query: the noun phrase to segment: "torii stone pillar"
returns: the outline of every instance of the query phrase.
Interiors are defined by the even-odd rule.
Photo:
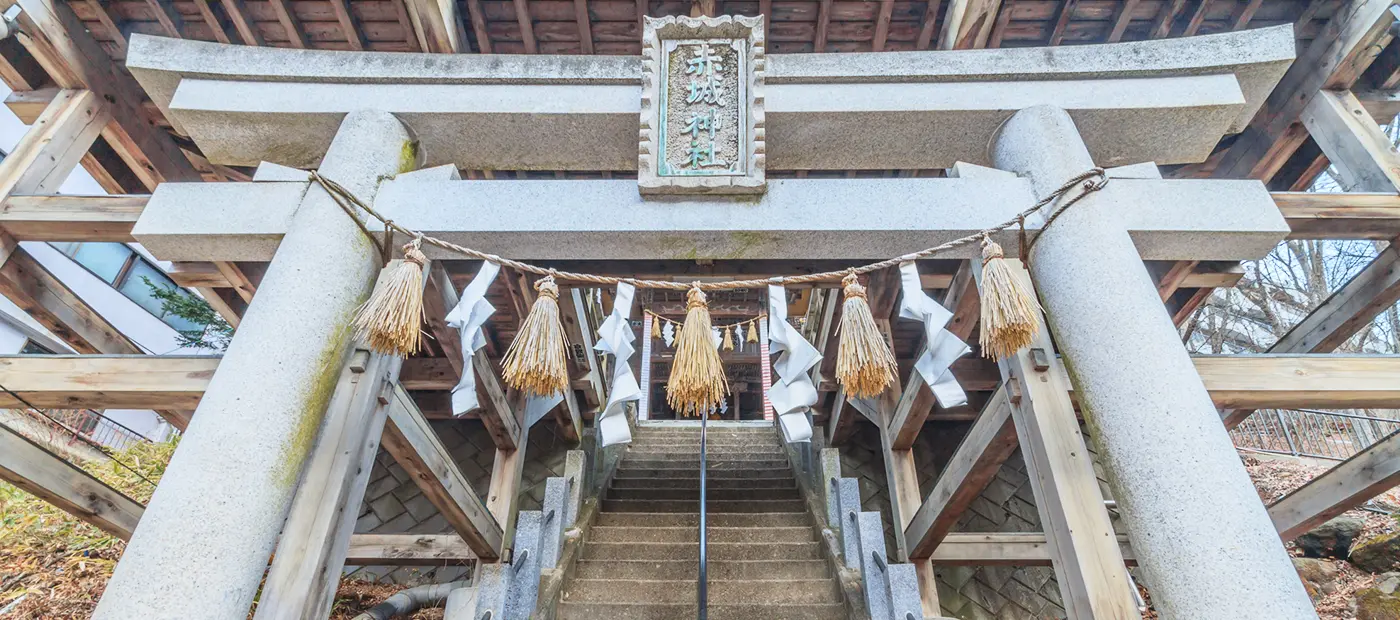
[[[310,185],[239,329],[210,384],[177,451],[105,591],[94,617],[102,620],[213,619],[243,620],[248,614],[283,523],[299,477],[350,347],[350,317],[370,292],[380,268],[376,247],[321,187]],[[319,169],[366,201],[373,200],[381,180],[419,165],[418,147],[410,131],[388,112],[364,111],[347,114]]]
[[[1317,616],[1197,372],[1117,211],[1123,206],[1092,195],[1066,211],[1035,241],[1028,265],[1057,343],[1063,354],[1086,422],[1092,430],[1154,603],[1166,620],[1315,620]],[[1039,105],[1014,114],[995,138],[992,155],[996,167],[1029,177],[1039,198],[1094,164],[1070,116],[1063,109]]]

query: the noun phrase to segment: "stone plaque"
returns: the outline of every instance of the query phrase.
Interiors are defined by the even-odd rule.
[[[764,58],[762,17],[727,16],[716,18],[667,17],[646,19],[643,55],[643,91],[639,162],[639,188],[643,194],[761,194],[765,188],[761,87]]]

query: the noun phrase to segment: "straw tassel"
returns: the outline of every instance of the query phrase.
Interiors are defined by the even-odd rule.
[[[654,339],[658,339],[662,338],[661,317],[652,314],[652,328],[650,337]]]
[[[836,367],[837,380],[846,387],[847,395],[863,398],[875,397],[884,392],[893,382],[897,369],[895,358],[876,324],[866,298],[866,289],[859,284],[856,274],[852,273],[843,278],[845,299],[839,329],[839,346]]]
[[[733,325],[726,327],[723,334],[722,349],[725,351],[734,351],[735,345],[733,334]]]
[[[981,330],[979,341],[983,356],[990,359],[1001,359],[1012,355],[1031,344],[1039,331],[1041,307],[1034,295],[1020,276],[1011,269],[1004,259],[1002,247],[984,235],[982,242],[983,269],[981,299]]]
[[[758,335],[758,329],[756,323],[749,321],[746,338],[747,343],[757,344],[759,342]]]
[[[713,334],[706,296],[697,285],[691,288],[687,296],[687,314],[675,344],[676,352],[670,377],[667,386],[667,401],[678,414],[689,416],[697,416],[717,406],[729,392],[726,375],[719,354],[714,345]]]
[[[558,303],[559,289],[552,276],[546,276],[533,285],[539,294],[503,360],[503,376],[509,386],[537,396],[549,396],[559,393],[568,388],[569,382],[566,359],[566,343]]]
[[[389,272],[382,275],[370,298],[358,309],[352,325],[358,338],[366,342],[373,351],[405,357],[417,353],[421,345],[421,326],[425,316],[423,302],[423,270],[427,260],[421,250],[421,235],[403,247],[404,259],[386,268]]]

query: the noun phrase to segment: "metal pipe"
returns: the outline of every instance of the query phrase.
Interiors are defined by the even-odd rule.
[[[707,620],[707,494],[706,490],[707,464],[707,453],[706,449],[708,412],[701,412],[701,425],[700,448],[699,496],[700,500],[699,515],[699,559],[697,589],[698,605],[698,620]]]
[[[442,605],[453,590],[468,586],[468,581],[458,581],[444,584],[432,584],[405,589],[391,596],[383,602],[357,616],[353,620],[389,620],[397,616],[407,616],[424,607]]]

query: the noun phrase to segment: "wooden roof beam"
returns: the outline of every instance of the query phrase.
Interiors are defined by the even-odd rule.
[[[1395,20],[1389,0],[1354,0],[1344,4],[1318,36],[1290,67],[1254,118],[1225,155],[1213,175],[1218,178],[1265,178],[1265,172],[1276,168],[1301,143],[1301,139],[1281,140],[1321,89],[1349,89],[1392,38],[1390,27]]]
[[[144,90],[112,60],[81,24],[66,3],[49,0],[0,0],[0,11],[18,3],[23,10],[16,19],[26,36],[22,39],[26,47],[61,89],[89,89],[110,105],[112,119],[103,132],[103,136],[149,189],[163,181],[197,181],[201,178],[167,132],[149,121],[141,109],[146,97]]]
[[[0,478],[65,511],[77,518],[124,541],[129,540],[144,511],[144,506],[74,465],[68,462],[4,425],[0,425]]]
[[[1400,237],[1400,193],[1342,193],[1274,192],[1272,196],[1292,229],[1289,239],[1357,239],[1386,240]]]
[[[0,394],[0,408],[24,408],[26,402],[35,407],[69,409],[79,408],[100,409],[118,408],[194,410],[221,360],[218,356],[77,355],[30,356],[0,355],[0,383],[13,393]]]
[[[106,241],[127,243],[134,242],[130,232],[149,199],[149,195],[113,195],[91,196],[53,195],[11,195],[0,207],[0,228],[18,241]]]

